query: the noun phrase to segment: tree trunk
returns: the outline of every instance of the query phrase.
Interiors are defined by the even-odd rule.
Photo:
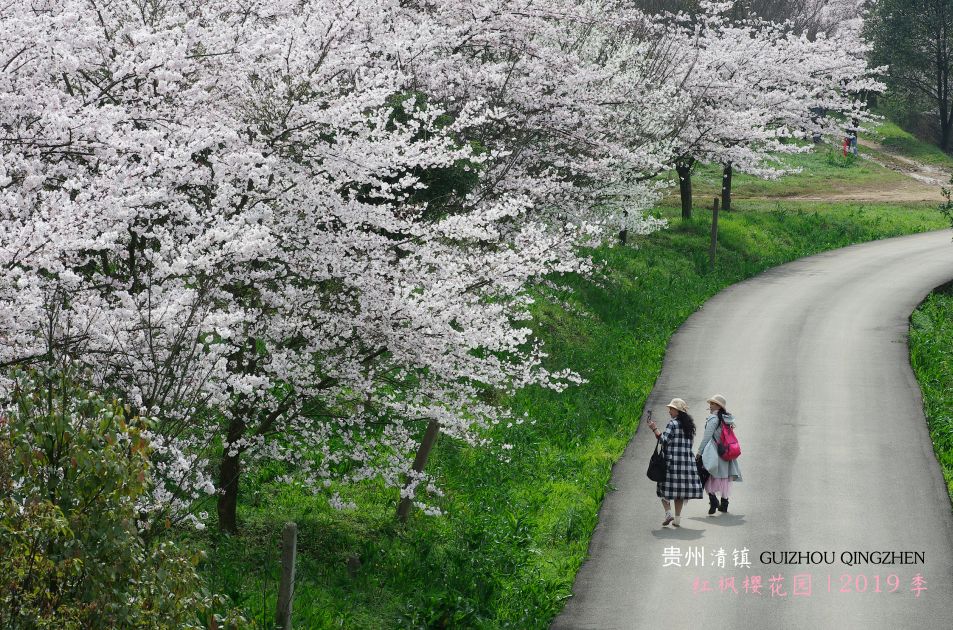
[[[678,175],[683,219],[691,219],[692,215],[692,196],[691,173],[693,160],[688,161],[680,161],[676,162],[676,171]]]
[[[732,178],[733,170],[731,162],[729,162],[723,166],[722,192],[721,207],[723,211],[728,212],[731,210],[731,196]]]
[[[945,152],[949,150],[951,137],[951,126],[953,126],[953,113],[951,113],[949,99],[949,87],[947,83],[945,71],[940,71],[938,90],[939,95],[938,102],[938,108],[941,138],[940,139],[940,148]]]
[[[219,530],[230,533],[237,533],[237,505],[241,467],[240,462],[241,450],[230,456],[227,445],[222,455],[219,474],[219,488],[221,493],[218,498],[217,509],[219,520]],[[233,419],[229,425],[227,433],[227,442],[230,444],[235,442],[243,436],[246,427],[244,421]]]
[[[948,152],[950,148],[951,132],[951,128],[953,121],[948,113],[944,112],[941,112],[940,120],[941,134],[940,147],[944,152]]]
[[[416,472],[418,473],[423,471],[430,453],[434,445],[439,433],[439,423],[435,420],[431,420],[428,425],[421,444],[417,452],[412,468]],[[397,513],[398,520],[402,523],[406,522],[409,515],[412,504],[412,497],[403,497],[399,503]]]
[[[937,26],[935,59],[936,69],[936,94],[938,102],[938,109],[941,135],[940,144],[941,149],[945,152],[949,150],[951,138],[951,127],[953,123],[950,105],[950,79],[949,75],[950,63],[950,55],[947,46],[947,17],[945,13],[946,3],[937,4],[939,11],[936,21]]]

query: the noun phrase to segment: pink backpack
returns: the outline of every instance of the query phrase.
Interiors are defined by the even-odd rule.
[[[719,452],[720,457],[724,460],[729,461],[737,459],[741,453],[740,445],[732,427],[722,422],[721,435],[718,441],[720,448],[717,450],[725,452]]]

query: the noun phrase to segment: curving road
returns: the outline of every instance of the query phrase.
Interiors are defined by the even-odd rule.
[[[906,341],[909,314],[933,288],[953,279],[953,232],[942,231],[869,243],[806,258],[771,270],[720,292],[686,322],[670,342],[662,372],[647,403],[663,428],[668,418],[664,405],[675,395],[688,401],[694,418],[704,421],[707,396],[722,392],[737,420],[744,482],[735,484],[727,516],[707,517],[707,499],[687,502],[680,530],[661,526],[663,511],[645,471],[655,441],[650,429],[640,427],[612,474],[613,491],[606,495],[587,559],[577,576],[571,599],[553,625],[555,629],[693,628],[704,625],[738,629],[953,629],[953,511],[926,427],[919,388],[910,367]],[[840,560],[842,551],[922,551],[924,564],[844,566]],[[836,552],[833,565],[763,565],[759,556],[764,552]],[[795,574],[811,575],[811,595],[793,596]],[[745,576],[762,576],[762,594],[745,593]],[[678,547],[681,566],[663,566],[664,549]],[[747,548],[750,567],[734,567],[733,551]],[[922,574],[927,589],[917,598],[910,589],[915,574]],[[770,578],[784,576],[778,595],[771,596]],[[719,548],[726,550],[726,567],[712,566]],[[704,566],[685,554],[704,548]],[[700,590],[707,579],[711,592],[693,592],[696,577]],[[736,594],[720,580],[735,577]]]

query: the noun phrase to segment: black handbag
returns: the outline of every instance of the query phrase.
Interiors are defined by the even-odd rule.
[[[647,471],[647,475],[649,479],[660,483],[665,481],[667,474],[667,466],[664,455],[665,451],[664,447],[659,451],[659,442],[656,442],[655,451],[651,457],[649,466]]]
[[[696,458],[696,467],[702,486],[705,484],[710,476],[710,472],[705,468],[700,458]]]

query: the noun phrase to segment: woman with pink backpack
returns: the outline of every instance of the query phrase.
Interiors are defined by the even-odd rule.
[[[714,515],[716,511],[727,513],[730,490],[732,481],[742,481],[738,459],[740,448],[734,435],[735,420],[726,408],[726,399],[719,393],[708,399],[710,414],[707,418],[703,435],[697,457],[708,471],[710,475],[704,486],[710,502],[709,515]],[[711,444],[708,455],[704,455],[710,442]],[[721,494],[720,504],[715,494]]]

